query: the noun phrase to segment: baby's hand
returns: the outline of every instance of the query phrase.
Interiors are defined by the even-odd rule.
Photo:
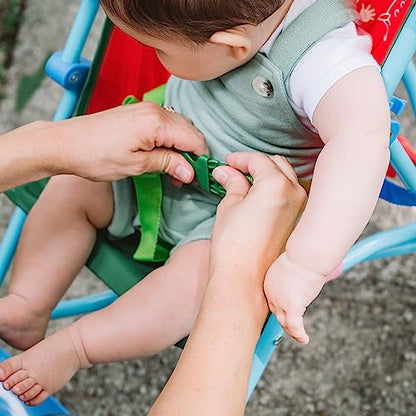
[[[270,309],[276,316],[280,324],[286,333],[302,344],[308,344],[309,338],[305,330],[303,322],[303,315],[306,309],[313,300],[317,297],[326,281],[326,277],[309,270],[303,266],[291,261],[285,253],[282,253],[269,269],[266,275],[264,286],[266,296]]]

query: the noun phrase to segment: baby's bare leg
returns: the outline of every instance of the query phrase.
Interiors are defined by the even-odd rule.
[[[108,307],[84,317],[67,328],[45,339],[28,350],[0,364],[0,379],[6,389],[11,389],[22,400],[31,405],[38,404],[63,387],[78,369],[100,363],[130,359],[156,353],[178,341],[189,333],[198,312],[206,285],[208,276],[209,241],[198,241],[178,249],[172,256],[168,264],[158,269]]]
[[[0,300],[0,337],[15,348],[27,349],[43,338],[50,317],[50,313],[87,260],[95,241],[97,228],[106,227],[112,216],[113,205],[111,185],[104,183],[95,183],[73,176],[61,176],[52,178],[27,218],[16,254],[8,295]]]

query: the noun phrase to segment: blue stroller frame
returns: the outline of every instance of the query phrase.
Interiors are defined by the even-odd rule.
[[[83,0],[63,51],[55,53],[50,59],[46,67],[47,73],[65,89],[64,94],[53,120],[61,120],[71,117],[77,104],[82,87],[89,71],[90,63],[80,56],[99,7],[99,0]],[[408,92],[413,109],[416,109],[416,70],[412,60],[416,47],[416,9],[413,1],[409,14],[382,69],[382,74],[390,102],[391,111],[398,116],[406,103],[393,95],[402,78]],[[416,251],[416,223],[411,223],[406,225],[377,233],[356,243],[344,259],[342,266],[343,272],[362,262],[392,256],[408,254]],[[400,128],[398,121],[393,121],[391,131],[391,163],[404,185],[404,188],[386,180],[381,193],[381,197],[402,205],[416,205],[416,167],[397,138]],[[271,316],[268,320],[255,350],[249,387],[248,398],[250,397],[275,349],[283,337],[283,331],[275,317]],[[62,301],[53,312],[52,319],[84,314],[105,307],[116,299],[117,295],[110,290],[102,293],[68,301]],[[12,260],[26,215],[20,208],[16,208],[5,236],[0,245],[0,284],[2,283]]]

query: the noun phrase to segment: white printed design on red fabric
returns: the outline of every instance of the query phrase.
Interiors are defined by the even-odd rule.
[[[386,27],[386,31],[384,35],[383,40],[386,41],[388,37],[391,24],[391,21],[392,17],[394,18],[398,16],[400,12],[409,0],[393,0],[393,1],[385,13],[382,13],[378,18],[379,21],[383,22]]]

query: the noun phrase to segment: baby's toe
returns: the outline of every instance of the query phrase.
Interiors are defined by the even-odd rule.
[[[28,374],[26,370],[18,370],[9,377],[3,382],[3,385],[6,390],[9,390],[13,388],[19,383],[28,378]]]
[[[19,355],[12,357],[0,363],[0,381],[4,381],[9,378],[12,374],[22,369],[22,362]]]
[[[23,401],[24,402],[29,402],[32,400],[42,392],[43,388],[40,384],[36,384],[33,386],[24,393],[20,395],[19,394],[19,399]]]
[[[26,405],[30,406],[34,406],[38,405],[48,398],[51,395],[45,390],[44,390],[33,399],[25,402]]]
[[[12,388],[13,393],[19,396],[23,394],[33,387],[36,383],[37,382],[33,379],[29,377],[18,383]]]

